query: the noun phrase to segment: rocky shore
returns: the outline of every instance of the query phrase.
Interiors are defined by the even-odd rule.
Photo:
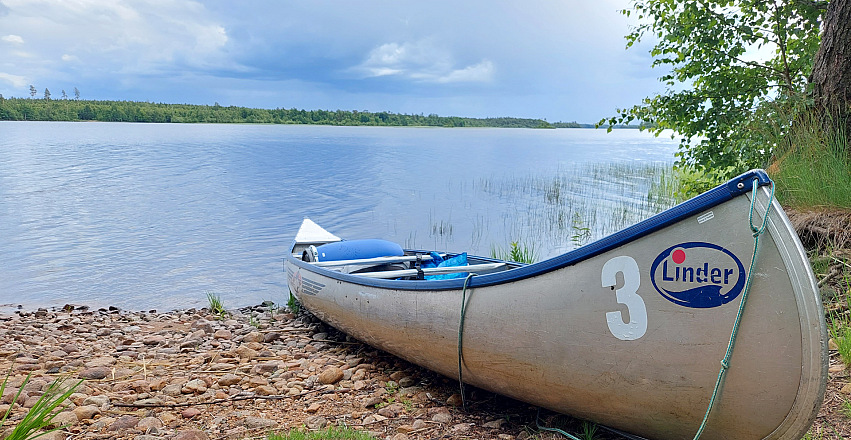
[[[61,310],[46,310],[0,315],[0,370],[11,373],[0,403],[0,416],[12,405],[11,416],[0,430],[1,439],[14,427],[54,379],[67,376],[66,386],[83,380],[67,401],[67,406],[52,422],[65,428],[41,438],[54,439],[92,439],[181,440],[265,438],[270,432],[343,426],[367,432],[381,439],[432,439],[441,438],[524,439],[535,428],[536,409],[525,404],[477,390],[469,391],[472,403],[463,411],[456,381],[435,374],[350,339],[307,314],[296,315],[271,303],[216,316],[204,309],[167,312],[126,312],[114,308],[95,310],[70,305]],[[544,415],[544,423],[564,423],[564,416]],[[31,378],[13,404],[15,397],[28,374]],[[605,433],[595,438],[621,438]]]
[[[5,438],[56,378],[66,378],[65,387],[81,381],[52,424],[65,428],[40,438],[52,440],[88,439],[183,440],[265,439],[270,432],[285,433],[291,429],[314,430],[339,425],[370,433],[378,439],[547,439],[563,437],[536,429],[539,416],[543,425],[564,427],[575,433],[594,427],[568,417],[545,412],[539,415],[536,407],[468,387],[468,409],[462,409],[456,381],[435,374],[353,340],[304,313],[298,315],[269,303],[217,316],[204,309],[167,312],[126,312],[114,308],[95,310],[70,305],[61,310],[45,310],[0,315],[0,371],[11,374],[0,402],[0,417],[11,407],[11,415],[0,431],[0,439]],[[844,436],[851,431],[843,409],[851,390],[847,373],[833,352],[827,397],[813,431]],[[593,438],[602,440],[627,438],[598,427]],[[29,374],[30,381],[18,392]]]

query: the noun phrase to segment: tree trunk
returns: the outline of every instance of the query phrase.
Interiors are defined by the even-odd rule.
[[[840,123],[844,125],[846,135],[851,135],[851,0],[830,0],[824,19],[823,32],[820,47],[814,59],[814,63],[810,81],[813,87],[813,97],[818,108],[833,117],[828,120],[835,124]]]

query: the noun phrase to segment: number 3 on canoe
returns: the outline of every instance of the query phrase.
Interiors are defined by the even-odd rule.
[[[621,311],[607,312],[606,317],[608,326],[612,334],[619,339],[629,341],[641,338],[647,330],[647,315],[644,301],[637,293],[640,283],[640,275],[639,268],[635,260],[628,256],[618,256],[607,261],[602,268],[601,278],[603,287],[614,287],[617,283],[617,272],[623,273],[624,285],[615,291],[617,302],[627,306],[630,322],[624,322]]]

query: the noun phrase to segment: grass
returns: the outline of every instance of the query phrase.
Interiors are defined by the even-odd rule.
[[[574,217],[572,227],[573,233],[570,238],[575,247],[580,247],[584,245],[591,237],[591,229],[585,225],[579,213],[574,213]]]
[[[583,421],[582,425],[582,429],[580,433],[580,438],[584,440],[595,440],[597,432],[598,429],[597,424],[593,423],[594,422]]]
[[[300,308],[301,306],[297,298],[290,291],[289,297],[287,303],[287,307],[292,313],[297,314],[300,312]]]
[[[502,260],[530,264],[536,262],[538,258],[534,244],[521,243],[518,241],[512,241],[507,250],[502,247],[492,246],[490,254],[491,257]]]
[[[840,358],[847,367],[851,367],[851,319],[845,312],[830,312],[827,319],[828,331],[831,338],[836,345]]]
[[[64,409],[62,405],[82,382],[82,380],[69,387],[65,386],[66,378],[62,377],[53,381],[44,392],[33,407],[29,409],[24,417],[4,440],[30,440],[65,427],[63,426],[55,427],[46,431],[41,430],[50,426],[55,416]],[[2,431],[14,405],[13,403],[0,419],[0,433]],[[15,403],[31,377],[30,373],[21,385],[13,401]],[[12,371],[11,367],[0,388],[0,396],[4,392]]]
[[[207,292],[206,294],[208,301],[209,310],[214,314],[218,316],[219,319],[223,319],[227,317],[228,313],[223,304],[219,295],[211,292]]]
[[[823,433],[819,432],[815,433],[809,432],[807,432],[802,439],[803,440],[822,440],[823,438]]]
[[[282,433],[270,434],[266,440],[377,440],[377,438],[363,431],[359,431],[344,427],[331,426],[331,427],[316,431],[305,431],[293,429],[286,433]]]
[[[784,206],[805,210],[839,209],[844,210],[851,209],[851,165],[851,155],[849,155],[848,134],[844,132],[842,123],[832,124],[830,119],[806,110],[797,115],[797,122],[777,145],[776,160],[768,169],[777,183],[777,197]]]
[[[836,345],[840,358],[847,367],[851,367],[851,314],[851,296],[851,289],[849,291],[827,300],[826,308],[829,310],[827,314],[827,324],[829,335]],[[846,270],[843,278],[844,286],[848,286],[851,281],[851,274]],[[816,274],[820,273],[818,264],[812,264]],[[828,269],[824,267],[824,273]],[[851,412],[849,416],[851,419]]]
[[[847,400],[843,400],[843,402],[841,406],[841,410],[844,415],[849,418],[851,418],[851,401]]]
[[[260,324],[260,322],[256,316],[257,315],[252,314],[251,315],[249,318],[249,325],[250,325],[256,328],[259,328]]]

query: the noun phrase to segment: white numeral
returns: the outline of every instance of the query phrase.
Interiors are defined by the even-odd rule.
[[[612,287],[616,285],[616,274],[619,272],[623,274],[624,284],[616,293],[617,302],[627,306],[630,322],[624,322],[621,311],[607,312],[606,315],[608,326],[612,334],[619,339],[627,341],[639,339],[644,335],[647,329],[647,316],[645,303],[637,293],[640,283],[640,275],[639,268],[635,260],[628,256],[619,256],[611,259],[605,263],[602,269],[601,278],[603,287]]]

